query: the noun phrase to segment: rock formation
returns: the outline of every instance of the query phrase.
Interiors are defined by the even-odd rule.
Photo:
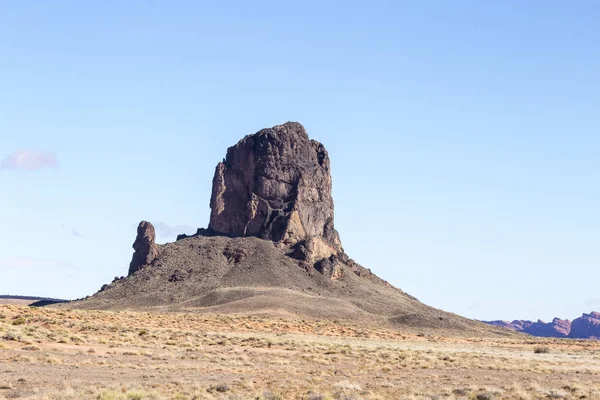
[[[139,225],[128,276],[116,279],[89,298],[69,303],[72,308],[99,309],[147,308],[165,307],[172,311],[192,308],[217,313],[292,315],[314,318],[349,319],[367,323],[388,324],[469,332],[479,335],[484,332],[510,337],[513,333],[430,307],[386,282],[348,257],[343,250],[338,234],[334,227],[334,209],[329,157],[323,145],[310,139],[300,123],[290,122],[247,136],[228,149],[225,159],[216,166],[210,203],[211,213],[208,229],[200,228],[195,235],[178,235],[176,242],[156,245],[154,227],[144,220]]]
[[[588,314],[585,313],[580,317],[572,321],[555,318],[549,323],[539,320],[535,322],[524,320],[515,320],[511,322],[498,320],[496,321],[483,321],[489,324],[506,328],[512,330],[529,334],[533,336],[546,337],[569,338],[600,338],[600,312],[592,312]]]
[[[539,320],[526,329],[526,333],[528,333],[534,336],[547,337],[567,337],[571,329],[571,322],[568,320],[563,320],[558,318],[554,318],[551,322],[547,323],[543,321]]]
[[[216,166],[210,203],[211,211],[209,231],[234,237],[254,236],[294,248],[292,255],[334,279],[343,273],[338,263],[345,258],[338,233],[334,227],[334,207],[332,195],[332,183],[328,153],[322,144],[309,138],[303,126],[295,122],[289,122],[285,124],[262,130],[253,135],[247,136],[227,150],[226,158]]]
[[[489,324],[502,327],[516,331],[526,333],[533,336],[546,337],[555,337],[559,338],[568,336],[571,328],[571,322],[568,320],[562,320],[558,318],[554,318],[551,322],[547,323],[541,320],[534,322],[526,320],[515,320],[511,322],[505,321],[485,321]]]
[[[129,275],[135,273],[141,267],[150,264],[157,256],[159,251],[158,246],[155,242],[155,230],[153,225],[145,220],[139,223],[137,230],[137,235],[132,247],[135,251],[132,258],[129,268]]]
[[[574,320],[571,324],[571,329],[569,337],[574,338],[600,338],[600,312],[592,312],[589,314],[584,313],[581,317]]]

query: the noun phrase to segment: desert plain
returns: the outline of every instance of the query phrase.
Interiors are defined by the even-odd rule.
[[[19,304],[0,304],[0,399],[178,399],[457,399],[493,400],[510,399],[600,399],[600,344],[593,340],[547,339],[518,334],[467,336],[458,333],[363,325],[344,320],[321,320],[281,316],[203,314],[197,312],[97,311],[68,309],[68,306],[35,308]]]

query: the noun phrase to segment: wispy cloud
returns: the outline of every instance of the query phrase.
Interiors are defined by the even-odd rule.
[[[585,303],[586,306],[592,306],[592,307],[596,306],[600,306],[600,298],[590,298],[586,300]]]
[[[179,234],[185,233],[188,234],[196,233],[196,229],[191,226],[187,225],[178,225],[172,226],[160,221],[156,222],[152,222],[155,228],[157,236],[165,238],[168,237],[175,237]]]
[[[0,165],[0,169],[7,170],[26,170],[31,171],[52,168],[57,168],[59,164],[56,156],[52,153],[38,151],[22,150],[23,151],[18,151],[4,158]]]
[[[83,235],[76,229],[72,229],[71,231],[71,235],[75,237],[83,237]]]
[[[63,269],[70,268],[72,265],[69,263],[64,261],[49,259],[44,259],[30,258],[24,257],[26,258],[8,258],[0,259],[0,270],[15,269],[30,269],[34,268],[57,269]]]

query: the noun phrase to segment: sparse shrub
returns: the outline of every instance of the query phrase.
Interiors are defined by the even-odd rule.
[[[493,400],[494,398],[493,394],[489,393],[485,392],[487,393],[481,393],[476,396],[476,400]]]
[[[568,396],[567,395],[566,393],[551,391],[545,395],[548,397],[546,398],[554,400],[557,399],[564,399]]]
[[[220,393],[224,393],[232,389],[230,387],[228,384],[219,384],[215,386],[214,385],[214,390]]]
[[[535,354],[545,354],[550,353],[550,348],[546,346],[539,346],[535,348],[534,351]]]
[[[29,345],[22,347],[22,350],[29,351],[39,351],[40,349],[39,347],[32,345]]]
[[[70,339],[73,343],[77,344],[82,343],[84,343],[84,341],[81,337],[73,335],[73,336],[70,337]]]
[[[12,331],[8,331],[2,338],[7,341],[19,341],[21,340],[21,336],[17,333]]]
[[[26,320],[24,318],[20,317],[13,320],[12,325],[19,326],[17,325],[22,325],[26,323]]]
[[[343,381],[338,382],[333,386],[335,386],[341,389],[353,390],[357,390],[357,391],[361,390],[361,386],[355,383],[352,383],[347,380],[343,380]]]
[[[141,329],[138,334],[139,336],[143,336],[148,334],[150,332],[146,329]]]
[[[468,395],[468,391],[464,389],[457,388],[452,391],[452,395],[453,394],[457,396],[466,396]]]
[[[268,390],[265,390],[260,398],[260,400],[282,400],[282,397],[279,395],[272,392]]]

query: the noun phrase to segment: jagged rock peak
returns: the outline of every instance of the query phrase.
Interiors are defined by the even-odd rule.
[[[329,156],[323,144],[309,138],[303,126],[296,122],[288,122],[245,137],[227,150],[226,158],[216,166],[210,203],[211,211],[209,231],[232,236],[255,236],[288,246],[308,243],[317,254],[311,254],[310,258],[322,259],[343,252],[339,236],[334,227],[334,206],[331,192],[332,186]]]
[[[155,241],[155,230],[153,225],[149,222],[145,221],[141,221],[138,226],[137,231],[137,235],[132,247],[135,251],[132,258],[129,269],[129,275],[133,274],[142,266],[150,264],[158,256],[159,248]]]

